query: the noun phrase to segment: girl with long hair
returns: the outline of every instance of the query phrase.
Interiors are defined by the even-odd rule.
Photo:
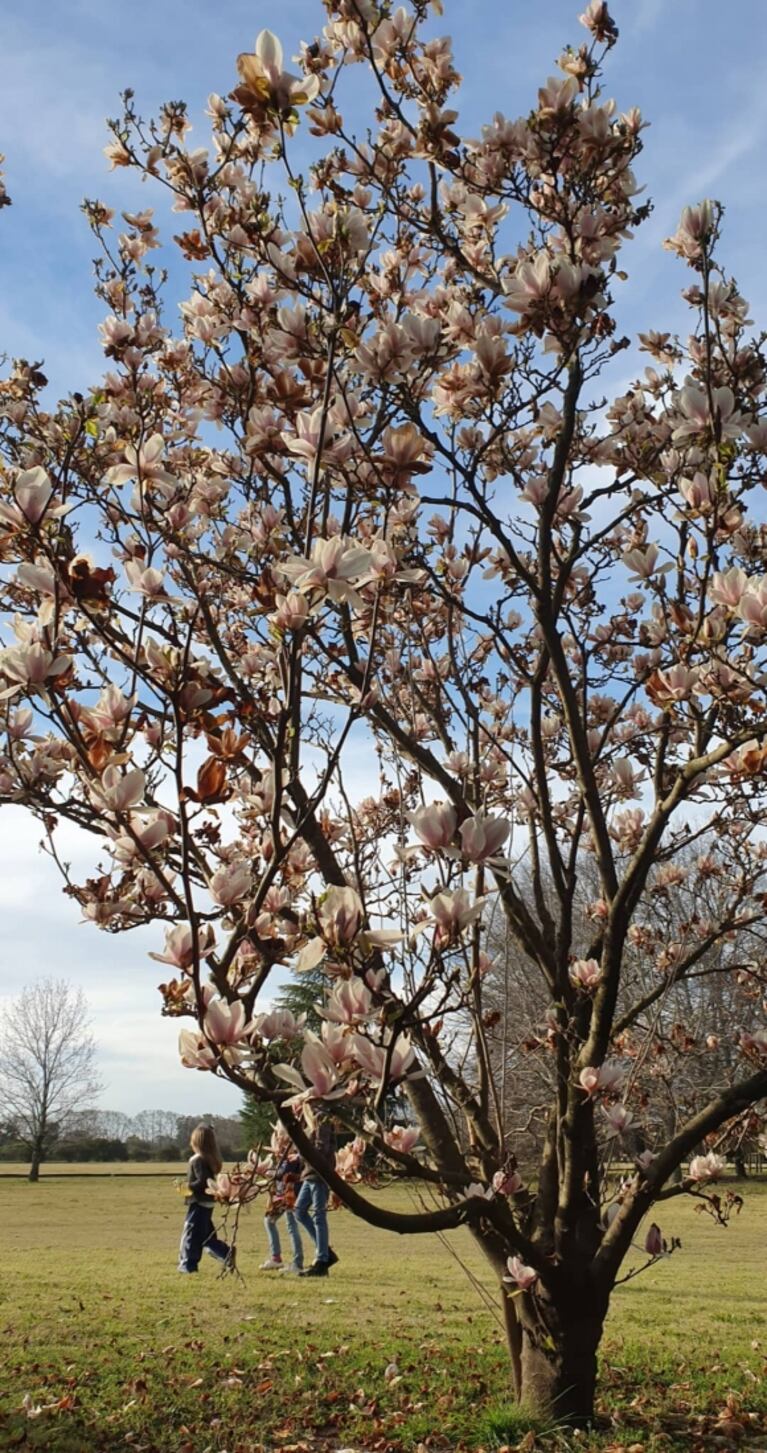
[[[210,1125],[200,1124],[194,1130],[190,1138],[191,1155],[187,1175],[187,1209],[180,1246],[178,1271],[187,1274],[197,1272],[202,1253],[206,1251],[230,1270],[234,1270],[234,1251],[216,1234],[213,1221],[214,1196],[208,1192],[208,1183],[218,1175],[222,1168],[222,1161],[215,1133]]]

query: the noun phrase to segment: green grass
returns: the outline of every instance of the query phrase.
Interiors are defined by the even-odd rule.
[[[663,1231],[682,1236],[683,1251],[616,1292],[604,1344],[599,1409],[612,1425],[582,1439],[536,1435],[528,1418],[509,1404],[507,1366],[497,1324],[451,1252],[433,1237],[395,1238],[336,1211],[330,1229],[342,1261],[326,1281],[281,1281],[256,1270],[266,1251],[260,1214],[254,1209],[241,1223],[238,1255],[246,1282],[222,1281],[208,1259],[197,1278],[178,1278],[174,1263],[184,1207],[169,1178],[148,1176],[94,1177],[86,1173],[45,1179],[35,1186],[0,1175],[3,1275],[0,1293],[0,1446],[53,1453],[254,1453],[262,1448],[304,1453],[342,1449],[400,1450],[487,1449],[509,1446],[705,1453],[724,1446],[714,1425],[729,1393],[756,1419],[741,1446],[767,1449],[765,1386],[767,1185],[750,1187],[742,1215],[723,1231],[681,1199],[664,1207]],[[467,1234],[455,1234],[449,1244],[492,1294],[483,1261]],[[25,1394],[45,1411],[30,1419],[22,1409]],[[387,1384],[383,1372],[394,1360],[399,1377]]]

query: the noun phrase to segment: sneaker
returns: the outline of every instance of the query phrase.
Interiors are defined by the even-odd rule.
[[[258,1270],[271,1271],[280,1271],[284,1269],[283,1263],[281,1258],[268,1257],[260,1266]]]
[[[303,1277],[327,1277],[329,1269],[327,1262],[322,1262],[316,1261],[308,1268],[298,1274]]]
[[[178,1273],[183,1274],[197,1274],[197,1268],[188,1268],[180,1265],[177,1269]]]
[[[338,1256],[332,1248],[328,1248],[328,1253],[327,1264],[329,1268],[337,1264],[339,1260]]]
[[[303,1272],[303,1265],[295,1261],[294,1261],[282,1266],[281,1271],[282,1275],[301,1275]]]

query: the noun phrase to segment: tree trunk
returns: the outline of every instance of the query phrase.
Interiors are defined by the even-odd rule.
[[[43,1157],[43,1147],[39,1142],[35,1142],[32,1148],[30,1168],[28,1178],[30,1182],[37,1182],[39,1179],[40,1167]]]
[[[542,1297],[525,1295],[516,1300],[522,1304],[521,1401],[527,1410],[547,1421],[579,1428],[589,1427],[593,1423],[598,1361],[597,1355],[604,1324],[604,1311],[590,1304],[586,1296],[581,1305],[572,1307],[563,1315],[562,1309],[544,1301]]]

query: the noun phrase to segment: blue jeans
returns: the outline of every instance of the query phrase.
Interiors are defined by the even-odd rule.
[[[213,1209],[192,1201],[188,1207],[184,1224],[179,1252],[179,1270],[190,1272],[197,1271],[203,1249],[220,1261],[225,1261],[229,1253],[229,1246],[216,1235],[213,1225]]]
[[[281,1259],[281,1248],[279,1232],[277,1222],[284,1213],[286,1226],[291,1245],[293,1262],[299,1267],[303,1267],[303,1247],[294,1211],[287,1208],[284,1212],[279,1211],[275,1214],[267,1214],[264,1218],[264,1222],[269,1244],[271,1257],[277,1260]]]
[[[315,1245],[315,1261],[328,1263],[328,1251],[329,1247],[327,1215],[328,1188],[325,1182],[320,1179],[309,1179],[302,1182],[294,1209],[294,1214]]]

